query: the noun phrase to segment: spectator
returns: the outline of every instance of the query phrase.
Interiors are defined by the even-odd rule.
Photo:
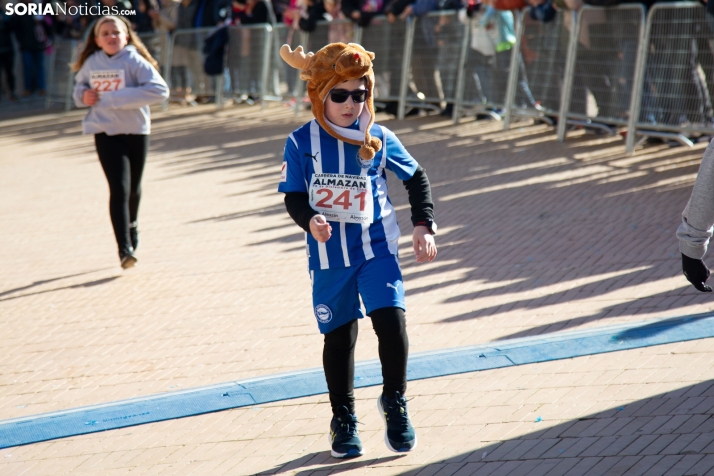
[[[342,0],[341,5],[341,10],[345,17],[351,20],[361,27],[365,27],[369,25],[373,17],[383,13],[384,9],[384,4],[383,0]]]
[[[272,6],[274,14],[274,21],[279,24],[280,23],[284,23],[284,15],[285,11],[289,10],[290,6],[290,0],[277,0],[272,2]]]
[[[193,86],[197,86],[202,74],[202,61],[198,47],[198,40],[196,35],[184,32],[175,36],[173,49],[171,75],[172,97],[178,96],[179,100],[192,100]],[[170,20],[173,27],[171,31],[181,31],[193,28],[194,20],[198,6],[199,0],[181,0],[171,12]]]
[[[66,4],[67,8],[66,15],[60,11],[58,16],[54,19],[56,20],[54,24],[56,35],[67,39],[79,39],[82,37],[87,24],[86,17],[83,22],[83,17],[78,14],[74,15],[69,14],[78,6],[77,0],[67,0]]]
[[[451,3],[443,3],[439,0],[418,0],[408,3],[403,0],[394,0],[385,8],[389,21],[395,21],[396,16],[403,20],[410,16],[422,17],[415,31],[414,40],[415,47],[412,53],[412,76],[417,89],[414,93],[422,100],[437,101],[444,95],[444,90],[440,92],[434,79],[434,73],[437,69],[437,60],[440,53],[440,44],[446,49],[442,52],[447,54],[446,62],[453,62],[452,66],[447,66],[443,61],[439,64],[444,68],[444,72],[448,77],[454,71],[459,61],[454,61],[451,49],[459,47],[458,42],[448,41],[451,28],[445,22],[442,26],[438,17],[423,17],[429,12],[452,6]],[[446,94],[452,94],[449,90]],[[395,90],[399,90],[398,86]]]
[[[41,96],[46,94],[45,74],[45,51],[51,45],[50,30],[44,20],[44,15],[15,15],[13,19],[13,28],[21,51],[23,66],[24,92],[22,97],[27,97],[36,92]],[[33,0],[20,0],[28,5]]]
[[[272,23],[269,14],[269,7],[264,0],[233,0],[233,15],[232,15],[234,24],[242,24],[244,25],[251,24]]]
[[[210,27],[214,27],[231,20],[231,0],[197,0],[197,4],[192,24],[194,28]]]
[[[262,65],[254,60],[256,52],[254,37],[259,34],[263,36],[264,32],[250,29],[243,29],[231,38],[231,45],[229,49],[228,66],[232,93],[240,93],[240,100],[245,101],[250,104],[259,99],[262,88]],[[249,25],[256,24],[271,24],[269,5],[263,0],[233,0],[233,20],[235,24]],[[233,46],[235,39],[239,39],[240,43],[239,49]],[[258,37],[259,45],[262,37]]]
[[[318,21],[327,19],[325,17],[327,12],[323,0],[300,0],[298,4],[300,9],[298,24],[300,29],[307,32],[314,32]],[[318,39],[319,44],[326,44],[326,37],[324,42]]]
[[[11,34],[11,23],[9,17],[0,12],[0,86],[2,85],[3,71],[8,93],[9,100],[18,100],[15,91],[15,78],[13,69],[14,63],[14,49]]]
[[[138,34],[147,33],[153,33],[155,30],[155,22],[154,17],[160,12],[160,7],[157,0],[137,0],[136,16],[132,20],[132,27]]]
[[[148,14],[152,20],[155,31],[168,34],[176,28],[177,14],[180,3],[180,0],[164,0],[159,9],[149,9]]]

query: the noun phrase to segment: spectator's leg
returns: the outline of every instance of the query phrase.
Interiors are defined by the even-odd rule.
[[[46,90],[45,65],[45,50],[41,51],[35,52],[35,61],[36,69],[35,84],[40,94],[45,94]]]
[[[0,77],[2,76],[2,72],[4,71],[5,79],[8,89],[8,93],[9,97],[13,98],[15,94],[15,78],[13,69],[14,63],[14,56],[12,51],[0,54]]]
[[[23,96],[29,96],[32,92],[33,82],[33,61],[32,52],[26,51],[22,51],[23,75],[24,89]]]

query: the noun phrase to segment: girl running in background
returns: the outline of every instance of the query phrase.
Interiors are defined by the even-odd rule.
[[[121,266],[125,269],[133,267],[137,261],[135,251],[138,245],[137,217],[141,191],[141,179],[149,146],[150,120],[149,105],[160,102],[169,97],[168,88],[158,71],[158,65],[123,17],[105,16],[97,20],[88,35],[82,52],[72,69],[77,72],[73,97],[77,106],[91,108],[83,120],[83,133],[95,135],[96,149],[110,188],[110,215],[119,251]]]

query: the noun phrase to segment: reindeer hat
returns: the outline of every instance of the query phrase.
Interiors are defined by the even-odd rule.
[[[293,52],[289,45],[283,45],[280,50],[281,57],[291,66],[301,71],[300,78],[307,81],[307,91],[312,104],[312,112],[319,124],[332,136],[340,140],[360,147],[359,154],[362,159],[371,160],[383,145],[379,138],[371,137],[369,131],[374,122],[374,111],[373,98],[374,76],[372,65],[375,54],[367,51],[358,44],[333,43],[324,47],[317,52],[305,54],[301,45]],[[360,117],[359,130],[365,137],[359,141],[351,132],[356,132],[332,124],[325,116],[324,102],[330,91],[337,85],[345,81],[362,78],[366,78],[368,94],[365,107]]]

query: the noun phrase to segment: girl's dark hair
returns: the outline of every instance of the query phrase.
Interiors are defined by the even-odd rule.
[[[83,49],[79,55],[78,59],[72,64],[72,71],[76,73],[90,56],[101,49],[96,43],[96,32],[103,23],[110,21],[123,24],[128,35],[127,45],[133,45],[141,56],[145,59],[159,72],[159,67],[158,63],[151,55],[141,40],[131,28],[130,24],[124,17],[118,16],[103,16],[96,20],[90,27]]]

